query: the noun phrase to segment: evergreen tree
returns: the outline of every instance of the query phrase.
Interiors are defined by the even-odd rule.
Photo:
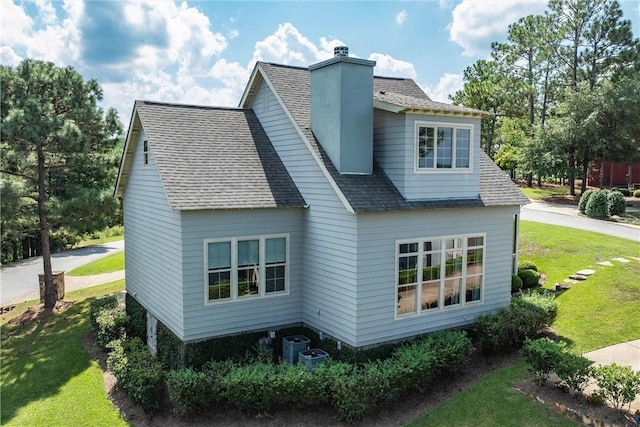
[[[105,113],[97,104],[102,98],[102,90],[95,80],[86,81],[72,67],[60,68],[49,62],[26,60],[15,68],[0,66],[1,94],[1,141],[3,154],[0,166],[4,187],[11,184],[9,178],[19,181],[10,186],[15,215],[25,215],[26,200],[35,201],[44,269],[45,297],[44,306],[49,308],[54,306],[56,298],[52,280],[50,237],[52,231],[63,227],[76,232],[94,231],[104,228],[117,209],[117,203],[111,195],[119,158],[116,149],[123,130],[113,108]]]

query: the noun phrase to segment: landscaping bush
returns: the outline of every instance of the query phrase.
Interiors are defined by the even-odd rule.
[[[618,191],[625,197],[629,197],[631,196],[631,192],[629,188],[621,187],[622,188],[618,188],[617,192]]]
[[[581,393],[585,388],[590,377],[592,361],[580,355],[576,355],[566,352],[562,352],[560,356],[556,360],[554,364],[554,371],[569,389],[575,392]]]
[[[90,306],[90,321],[93,328],[97,331],[97,326],[96,319],[102,310],[107,309],[111,309],[116,308],[118,304],[117,299],[115,295],[111,295],[99,298],[98,298],[91,301]]]
[[[147,310],[134,298],[128,293],[125,296],[125,304],[127,315],[129,316],[130,320],[127,330],[127,337],[139,337],[143,342],[147,342]]]
[[[518,292],[522,289],[523,285],[523,282],[521,278],[520,280],[520,277],[516,275],[512,275],[511,278],[511,292],[514,293]]]
[[[211,403],[214,398],[213,391],[211,384],[211,378],[205,371],[198,372],[187,368],[168,372],[166,376],[166,382],[169,396],[175,407],[176,412],[183,414],[191,414],[207,408]]]
[[[141,405],[145,411],[157,408],[163,387],[163,369],[154,356],[150,354],[147,348],[138,337],[130,339],[113,340],[108,347],[110,351],[107,360],[107,366],[113,373],[119,384],[125,388],[132,399]]]
[[[607,401],[613,405],[616,409],[621,409],[623,405],[628,404],[634,400],[636,395],[640,394],[640,372],[634,372],[629,366],[621,366],[614,363],[611,364],[593,368],[593,376],[599,389],[599,394]]]
[[[592,218],[601,219],[607,219],[609,216],[608,204],[607,199],[607,192],[603,190],[598,190],[593,193],[589,198],[588,202],[587,202],[585,211],[586,215]]]
[[[522,280],[523,288],[525,289],[529,289],[537,286],[539,282],[539,274],[534,270],[530,269],[526,269],[518,272],[518,277]]]
[[[635,190],[633,193],[633,197],[636,198],[640,198],[640,188],[639,190]]]
[[[488,354],[511,350],[520,347],[526,338],[533,338],[540,334],[544,327],[552,323],[557,313],[557,304],[552,295],[533,293],[528,293],[519,298],[513,298],[509,307],[504,308],[493,314],[479,315],[473,327],[474,334],[483,353]]]
[[[578,204],[578,209],[580,213],[585,214],[588,201],[593,194],[595,190],[587,190],[583,193],[582,194]]]
[[[112,341],[124,338],[126,334],[127,327],[129,320],[124,307],[120,306],[113,308],[107,308],[100,310],[95,320],[96,326],[95,332],[96,336],[96,342],[101,348],[106,349],[108,344]]]
[[[538,270],[537,266],[533,262],[524,260],[525,261],[520,261],[518,264],[518,272],[525,270],[533,270],[537,272]]]
[[[617,215],[623,215],[626,211],[626,202],[622,193],[618,191],[613,191],[608,193],[607,200],[608,212],[610,216]]]
[[[536,377],[541,385],[554,370],[554,363],[561,355],[564,349],[563,345],[548,338],[543,338],[534,340],[527,338],[524,343],[522,351],[523,359],[530,365],[529,369]]]

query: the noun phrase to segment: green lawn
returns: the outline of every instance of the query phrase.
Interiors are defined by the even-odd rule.
[[[529,187],[523,186],[519,187],[522,192],[530,199],[535,200],[542,200],[547,197],[551,196],[560,195],[569,195],[569,187],[553,186],[548,186],[538,187],[534,185],[533,187]]]
[[[553,412],[548,410],[541,404],[515,390],[512,385],[517,381],[528,376],[527,365],[523,362],[517,362],[483,378],[468,388],[408,425],[409,427],[428,426],[456,426],[465,427],[490,426],[501,427],[505,426],[532,427],[546,426],[550,427],[559,426],[576,426],[576,424]]]
[[[109,273],[122,270],[125,268],[124,263],[124,251],[119,252],[108,255],[100,259],[72,270],[66,274],[70,276],[83,276]]]
[[[90,297],[112,293],[124,289],[124,280],[68,293],[66,299],[75,300],[74,304],[64,312],[38,322],[33,322],[20,326],[7,325],[4,321],[24,310],[18,307],[3,317],[0,379],[1,379],[2,407],[0,422],[3,426],[126,426],[127,424],[107,397],[101,370],[97,363],[91,359],[82,346],[82,339],[90,326],[88,316]],[[30,301],[31,306],[38,301]]]

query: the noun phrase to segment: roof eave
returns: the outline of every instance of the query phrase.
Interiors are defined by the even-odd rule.
[[[240,108],[246,108],[246,106],[250,104],[259,86],[260,80],[262,78],[262,73],[258,71],[262,69],[260,62],[257,62],[252,72],[249,80],[246,86],[238,106]]]
[[[122,155],[115,187],[114,192],[115,197],[120,198],[124,198],[124,193],[128,180],[130,171],[133,161],[133,155],[137,144],[138,136],[142,126],[137,109],[137,103],[134,103],[134,109],[133,109]]]

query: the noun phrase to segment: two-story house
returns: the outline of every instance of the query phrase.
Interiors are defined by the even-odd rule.
[[[432,101],[411,79],[373,76],[375,62],[351,57],[339,48],[334,58],[303,68],[259,62],[255,66],[238,108],[222,108],[135,101],[115,194],[123,200],[126,250],[126,291],[148,310],[150,332],[159,320],[185,343],[248,331],[265,331],[302,324],[357,348],[468,324],[480,315],[509,304],[511,276],[516,259],[519,207],[529,201],[480,148],[480,121],[486,112]]]

